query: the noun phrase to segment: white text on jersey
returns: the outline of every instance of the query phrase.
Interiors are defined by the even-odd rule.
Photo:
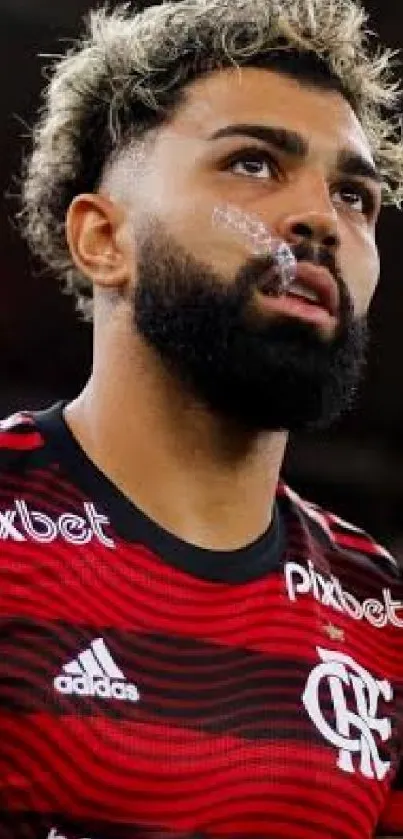
[[[401,601],[393,600],[391,589],[382,589],[382,600],[368,598],[362,603],[353,595],[342,588],[340,581],[334,575],[326,576],[318,572],[311,561],[307,562],[307,567],[296,562],[288,562],[285,566],[285,577],[287,592],[290,599],[295,602],[300,595],[310,595],[322,604],[333,608],[346,614],[354,620],[366,620],[373,626],[377,628],[384,628],[389,622],[396,627],[403,628],[403,605]],[[400,610],[402,617],[397,616]]]
[[[14,507],[0,512],[0,540],[22,542],[30,540],[44,544],[54,542],[59,538],[68,543],[75,545],[85,545],[94,539],[106,547],[111,548],[115,547],[114,541],[106,535],[104,528],[110,524],[108,518],[97,511],[93,503],[89,502],[83,502],[83,515],[64,513],[57,517],[53,517],[38,510],[30,509],[24,499],[15,499]]]

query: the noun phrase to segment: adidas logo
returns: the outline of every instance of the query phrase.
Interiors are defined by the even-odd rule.
[[[115,663],[103,639],[99,638],[91,642],[91,646],[63,667],[63,674],[54,678],[54,687],[60,693],[66,695],[88,696],[106,699],[127,700],[136,703],[140,697],[136,686],[127,682],[124,675]]]

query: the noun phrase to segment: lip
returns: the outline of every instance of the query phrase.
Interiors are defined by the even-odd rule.
[[[340,301],[338,288],[336,282],[329,271],[325,268],[309,262],[301,262],[297,264],[295,281],[316,293],[318,297],[318,303],[333,317],[337,316],[339,309]]]

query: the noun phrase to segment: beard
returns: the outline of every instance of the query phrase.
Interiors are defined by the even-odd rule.
[[[283,430],[296,431],[327,427],[351,406],[362,375],[367,347],[367,319],[354,317],[353,305],[346,285],[337,269],[333,255],[326,249],[319,250],[307,245],[296,246],[293,253],[298,261],[306,260],[327,267],[337,282],[340,298],[338,322],[334,336],[325,338],[315,325],[289,316],[267,316],[252,304],[259,278],[273,265],[269,257],[252,257],[241,269],[232,282],[226,281],[207,264],[197,260],[170,236],[159,222],[154,221],[140,242],[133,310],[135,330],[159,356],[165,366],[192,396],[214,414],[251,432]]]

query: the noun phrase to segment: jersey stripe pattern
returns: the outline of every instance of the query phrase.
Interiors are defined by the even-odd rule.
[[[2,422],[0,431],[0,839],[292,839],[369,839],[374,836],[403,836],[403,588],[400,570],[387,552],[362,531],[303,499],[282,483],[278,488],[275,519],[284,537],[273,540],[273,533],[249,550],[215,554],[188,546],[143,517],[79,452],[56,405],[47,421],[25,412]],[[215,572],[203,572],[214,558]]]

